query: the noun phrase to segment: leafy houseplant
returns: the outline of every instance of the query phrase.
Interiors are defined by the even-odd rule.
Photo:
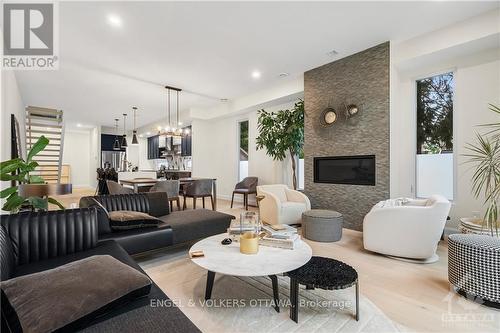
[[[500,226],[498,221],[499,215],[498,203],[500,198],[500,122],[482,125],[481,126],[490,129],[484,135],[476,133],[477,144],[467,144],[466,148],[471,152],[465,155],[470,158],[467,162],[474,164],[475,169],[472,180],[472,188],[474,196],[477,198],[482,194],[484,194],[486,210],[483,220],[483,228],[489,231],[491,236],[499,236],[499,230]],[[490,104],[489,109],[500,116],[500,107]]]
[[[33,158],[39,153],[45,149],[49,142],[45,136],[41,136],[38,140],[32,147],[28,153],[26,160],[21,158],[17,158],[6,161],[0,163],[0,179],[3,181],[17,181],[21,186],[25,184],[44,184],[45,182],[41,176],[35,175],[30,175],[30,172],[34,171],[38,164]],[[5,189],[0,192],[0,198],[6,198],[6,201],[1,210],[9,211],[16,214],[20,209],[43,210],[47,210],[49,202],[56,205],[61,209],[65,209],[63,205],[53,198],[47,196],[46,198],[35,196],[24,198],[19,195],[19,186],[12,186]]]
[[[296,167],[296,157],[302,154],[302,149],[304,141],[304,102],[301,100],[296,102],[293,108],[289,110],[283,110],[276,112],[268,112],[263,109],[258,111],[258,128],[259,134],[256,140],[256,145],[257,149],[265,148],[268,155],[275,160],[284,160],[288,152],[291,158],[293,185],[294,189],[297,189]]]

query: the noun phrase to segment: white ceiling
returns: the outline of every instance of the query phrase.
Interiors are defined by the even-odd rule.
[[[336,2],[325,3],[275,2],[232,3],[114,2],[60,3],[60,68],[56,71],[21,71],[16,73],[24,104],[63,109],[68,121],[113,126],[113,119],[135,106],[139,106],[138,125],[144,125],[165,116],[166,101],[165,84],[179,87],[188,91],[181,94],[181,109],[184,115],[189,107],[214,106],[222,98],[234,98],[258,91],[287,78],[279,78],[279,73],[286,72],[292,76],[388,40],[404,40],[442,27],[497,7],[498,2],[459,2],[436,1],[432,2]],[[121,28],[111,27],[106,20],[108,14],[118,15],[124,21]],[[259,80],[251,79],[251,72],[257,69],[263,73]],[[326,54],[332,50],[339,52],[335,58]]]

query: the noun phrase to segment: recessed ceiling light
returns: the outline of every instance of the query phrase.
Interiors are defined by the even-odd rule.
[[[107,20],[110,25],[116,27],[121,27],[122,25],[122,19],[118,16],[114,14],[110,14],[107,16]]]
[[[332,50],[332,51],[327,52],[327,55],[333,57],[339,54],[338,53],[336,50]]]
[[[280,77],[282,78],[285,77],[289,76],[290,74],[286,72],[282,72],[284,73],[280,73],[279,76]]]
[[[77,126],[78,127],[82,127],[82,124],[78,123]]]
[[[257,70],[254,70],[251,74],[252,78],[257,79],[259,79],[261,76],[261,72]]]
[[[150,135],[151,133],[150,132],[146,132],[146,135]]]

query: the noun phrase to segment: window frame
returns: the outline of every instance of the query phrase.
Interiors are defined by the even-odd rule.
[[[236,141],[237,143],[236,148],[236,152],[237,178],[237,182],[241,182],[240,165],[240,148],[241,128],[241,123],[244,122],[248,122],[248,158],[247,162],[249,163],[249,159],[250,141],[249,139],[250,135],[250,121],[248,117],[244,117],[246,118],[238,118],[236,121],[237,130],[236,133]]]
[[[412,136],[413,172],[413,183],[411,186],[411,193],[418,199],[427,199],[427,197],[421,197],[417,195],[417,186],[418,182],[417,177],[417,130],[418,124],[417,117],[418,119],[417,110],[417,81],[422,80],[436,76],[452,73],[453,75],[453,94],[452,98],[453,104],[453,122],[452,126],[453,136],[452,143],[453,141],[453,175],[452,179],[453,191],[453,199],[447,199],[453,203],[457,197],[457,154],[456,139],[457,127],[455,115],[456,107],[456,88],[457,68],[453,68],[445,69],[433,72],[430,72],[423,75],[415,76],[412,79],[412,107],[413,117]]]

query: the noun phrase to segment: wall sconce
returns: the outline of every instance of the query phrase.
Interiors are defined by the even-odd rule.
[[[355,116],[359,113],[359,109],[357,105],[353,104],[350,104],[345,106],[345,115],[346,119],[347,119],[351,118]]]
[[[321,116],[320,122],[322,126],[327,127],[332,126],[337,120],[337,113],[335,109],[331,107],[328,107],[324,109]]]

